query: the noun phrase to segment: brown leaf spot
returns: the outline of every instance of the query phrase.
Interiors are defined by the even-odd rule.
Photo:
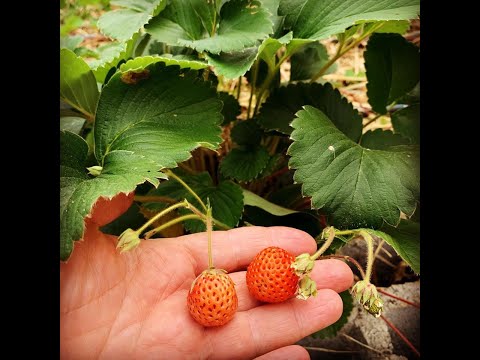
[[[148,79],[150,76],[150,72],[148,69],[146,69],[136,72],[134,71],[130,71],[122,74],[121,77],[121,81],[127,84],[134,85],[141,81],[141,80]]]

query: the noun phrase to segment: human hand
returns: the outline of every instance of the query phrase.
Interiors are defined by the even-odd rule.
[[[117,237],[101,233],[99,227],[111,221],[127,209],[131,203],[132,196],[120,196],[110,202],[98,202],[91,219],[87,219],[84,240],[77,243],[69,262],[60,264],[60,347],[62,359],[249,359],[310,359],[307,351],[300,346],[290,345],[304,337],[335,322],[342,314],[342,301],[337,293],[350,288],[354,275],[345,263],[333,259],[317,261],[311,276],[317,283],[318,295],[305,301],[294,298],[279,304],[262,304],[249,294],[245,281],[245,269],[256,254],[268,246],[278,246],[296,255],[305,252],[313,253],[317,247],[314,239],[303,231],[285,227],[246,227],[213,233],[213,257],[216,268],[227,270],[235,283],[238,299],[238,310],[233,319],[224,326],[205,328],[194,321],[188,311],[186,303],[187,294],[193,281],[207,266],[207,235],[202,233],[167,239],[145,240],[134,250],[120,254],[116,249]]]

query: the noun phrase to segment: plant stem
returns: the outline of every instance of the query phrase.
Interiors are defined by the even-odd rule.
[[[77,110],[86,116],[88,121],[91,123],[94,121],[94,115],[85,110],[78,106],[73,103],[67,99],[65,98],[60,98],[61,101],[63,101]]]
[[[335,235],[351,235],[355,233],[357,231],[353,230],[345,230],[341,231],[339,230],[335,230]]]
[[[175,204],[165,209],[157,214],[149,220],[141,227],[136,231],[139,235],[147,228],[161,217],[174,210],[181,207],[186,207],[188,204],[188,202],[184,200],[184,201]]]
[[[216,219],[212,217],[212,220],[214,224],[226,230],[232,229],[231,228],[231,227]]]
[[[216,0],[213,0],[214,14],[214,16],[212,28],[210,33],[210,37],[213,37],[215,33],[216,28],[217,14],[217,9]]]
[[[258,93],[258,97],[257,97],[254,111],[254,115],[256,115],[257,114],[263,98],[264,94],[267,90],[271,83],[275,77],[276,73],[279,71],[281,64],[289,58],[294,52],[289,53],[291,54],[284,54],[279,60],[275,67],[271,72],[269,68],[269,70],[267,76],[261,86]]]
[[[376,349],[368,345],[363,343],[356,339],[344,333],[340,334],[349,340],[350,340],[361,346],[373,351],[380,354],[383,354],[382,351]]]
[[[281,137],[273,135],[275,136],[272,136],[273,139],[270,145],[269,146],[269,152],[272,157],[276,152],[276,150],[278,146],[280,139],[280,138]]]
[[[237,100],[241,99],[240,98],[241,88],[242,81],[242,77],[241,75],[238,79],[237,86]]]
[[[383,114],[377,114],[374,118],[370,119],[364,126],[363,124],[363,128],[367,127],[369,125],[379,119],[382,115]]]
[[[378,292],[395,299],[403,302],[410,305],[420,309],[420,304],[414,303],[409,301],[403,298],[399,297],[398,297],[383,290],[379,288],[377,288],[377,290]]]
[[[373,265],[374,259],[373,239],[371,235],[366,231],[360,229],[359,234],[363,237],[367,244],[368,255],[367,256],[367,266],[365,275],[365,279],[368,283],[370,282]]]
[[[194,219],[202,220],[203,218],[195,214],[189,214],[174,219],[152,230],[148,231],[145,235],[145,239],[149,239],[150,237],[163,230],[182,221]]]
[[[256,89],[256,85],[258,72],[259,64],[260,59],[257,59],[253,67],[252,78],[251,91],[250,96],[247,113],[247,119],[251,119],[250,115],[253,97]],[[254,112],[255,113],[251,115],[253,115],[256,113]],[[258,103],[258,98],[257,101]]]
[[[186,200],[187,204],[186,208],[190,210],[195,214],[202,218],[202,219],[206,219],[206,215],[199,211],[196,207]],[[231,228],[231,227],[216,219],[212,216],[212,220],[214,224],[226,230],[232,229]]]
[[[193,169],[186,164],[184,163],[179,163],[179,167],[180,167],[189,173],[193,175],[197,174],[196,173]]]
[[[207,208],[205,204],[199,196],[191,189],[189,185],[188,185],[180,178],[171,171],[167,169],[162,171],[164,172],[164,174],[174,179],[180,183],[185,189],[191,193],[194,197],[201,205],[204,209],[205,210],[207,210]]]
[[[350,354],[359,353],[359,351],[353,350],[337,350],[319,347],[302,346],[306,349],[309,350],[324,352],[344,354]]]
[[[363,279],[365,278],[365,273],[361,265],[353,258],[349,256],[345,255],[328,255],[320,257],[323,259],[327,259],[331,258],[338,259],[342,259],[350,262],[356,266],[360,273]]]
[[[327,230],[329,234],[327,239],[317,252],[310,257],[312,260],[316,260],[320,255],[326,251],[333,241],[335,237],[335,231],[334,227],[331,227]]]
[[[388,320],[382,315],[380,316],[393,331],[407,344],[418,357],[420,357],[420,353],[413,345],[398,328],[397,328]]]
[[[212,253],[212,229],[213,231],[212,222],[212,209],[209,203],[206,214],[206,227],[208,239],[208,265],[210,270],[214,269]]]
[[[176,200],[168,197],[160,196],[145,196],[137,195],[135,196],[134,197],[134,201],[145,203],[146,202],[163,202],[167,203],[174,204],[178,201]]]
[[[379,28],[385,24],[382,21],[380,24],[374,27],[361,36],[350,44],[343,48],[343,42],[341,42],[336,54],[332,58],[314,75],[310,81],[310,84],[314,82],[324,74],[332,64],[350,50],[361,43],[364,39],[370,35]]]

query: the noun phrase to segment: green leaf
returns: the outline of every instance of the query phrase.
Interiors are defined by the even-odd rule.
[[[301,184],[290,184],[270,193],[267,198],[270,201],[278,205],[289,208],[295,208],[298,203],[304,200],[301,193]]]
[[[292,32],[290,32],[278,39],[272,38],[268,38],[263,41],[258,50],[260,58],[266,62],[269,68],[273,71],[275,67],[276,63],[276,52],[284,45],[288,44],[292,39]]]
[[[395,250],[408,264],[417,274],[420,274],[420,224],[409,220],[402,219],[396,228],[386,224],[380,229],[383,231],[374,231],[370,229],[364,229],[382,239],[395,249]]]
[[[241,109],[239,104],[236,98],[226,92],[218,92],[217,94],[219,99],[223,102],[222,115],[223,113],[224,119],[222,123],[222,126],[226,125],[235,120],[237,116],[241,114]]]
[[[420,102],[420,82],[418,82],[414,88],[405,95],[398,99],[397,103],[402,104],[412,105],[419,104]]]
[[[240,186],[230,181],[222,181],[216,186],[211,186],[194,190],[205,203],[208,198],[212,207],[212,213],[213,217],[232,228],[237,225],[243,210],[243,194]],[[185,228],[191,232],[200,232],[207,231],[204,222],[197,220],[190,220],[185,223]]]
[[[320,224],[317,217],[308,212],[296,212],[288,215],[278,216],[273,215],[257,206],[251,206],[245,205],[244,212],[242,218],[243,221],[249,224],[260,226],[283,226],[296,228],[306,232],[314,238],[319,235],[321,231]]]
[[[187,73],[174,66],[166,66],[161,63],[155,63],[138,72],[130,71],[116,73],[104,88],[99,101],[95,126],[95,155],[101,165],[102,160],[109,152],[120,149],[138,152],[143,156],[153,160],[161,167],[175,167],[177,163],[188,159],[192,150],[200,146],[215,150],[221,141],[219,124],[222,120],[221,110],[222,104],[217,98],[215,90],[206,83],[195,78],[179,75]]]
[[[369,0],[281,0],[279,10],[279,15],[286,15],[284,27],[293,31],[294,38],[314,40],[321,40],[342,32],[349,27],[361,21],[398,20],[406,20],[417,18],[419,11],[419,0],[387,0],[383,1]]]
[[[216,27],[216,17],[217,9],[215,6],[216,1],[194,0],[190,0],[190,5],[194,11],[201,21],[204,29],[210,35]],[[188,6],[186,3],[184,6]]]
[[[93,118],[98,100],[99,93],[94,75],[88,65],[79,57],[70,50],[66,49],[61,49],[60,54],[60,98],[86,115]]]
[[[300,84],[290,85],[278,89],[267,99],[266,103],[262,105],[260,113],[258,117],[258,123],[267,130],[276,130],[285,134],[290,134],[292,131],[290,124],[295,117],[295,113],[300,110],[305,105],[311,105],[318,108],[324,112],[338,128],[351,139],[357,143],[362,133],[362,118],[347,100],[343,98],[339,91],[335,89],[328,83],[324,85],[318,84]]]
[[[409,140],[398,134],[394,134],[392,131],[388,130],[377,129],[372,131],[368,131],[364,134],[362,136],[360,143],[362,147],[374,150],[388,150],[390,147],[400,145],[406,145],[411,144]]]
[[[281,167],[286,166],[287,161],[286,160],[284,155],[280,153],[276,153],[271,156],[270,157],[268,162],[264,169],[262,171],[257,178],[260,179],[270,176]]]
[[[218,76],[223,76],[228,79],[234,79],[244,75],[249,70],[256,59],[258,54],[258,47],[250,47],[237,52],[223,53],[219,55],[209,54],[205,54],[209,65],[213,66],[214,73]]]
[[[312,197],[312,207],[323,210],[332,217],[332,225],[341,228],[351,228],[366,227],[379,228],[384,221],[394,226],[398,224],[401,211],[409,216],[414,212],[419,194],[419,155],[418,148],[414,146],[401,146],[391,147],[389,151],[366,149],[352,141],[335,127],[326,115],[319,110],[310,106],[305,106],[303,110],[299,111],[296,118],[292,123],[294,130],[291,135],[293,142],[288,151],[291,156],[289,167],[296,169],[293,180],[303,184],[302,191],[304,195]]]
[[[298,212],[294,210],[288,209],[275,204],[245,189],[242,189],[243,193],[244,201],[244,205],[255,206],[260,208],[268,212],[273,215],[282,216],[292,214]]]
[[[104,83],[108,74],[112,67],[117,67],[119,63],[129,58],[133,55],[134,48],[139,35],[135,33],[132,38],[125,42],[121,43],[117,42],[113,42],[102,46],[97,49],[100,58],[89,62],[89,65],[93,70],[96,80],[101,83]]]
[[[129,39],[146,24],[152,17],[160,12],[165,7],[167,0],[136,0],[134,1],[112,1],[111,4],[126,7],[123,9],[118,9],[104,13],[98,20],[97,25],[102,33],[119,41],[125,41]]]
[[[420,144],[420,104],[414,104],[393,113],[391,117],[391,121],[394,129],[396,133],[398,133],[411,140],[411,142],[416,144]]]
[[[292,55],[291,60],[291,81],[302,80],[306,80],[310,79],[330,60],[326,49],[324,45],[318,42],[314,43],[308,44]],[[336,64],[332,64],[325,73],[325,75],[336,71]]]
[[[348,317],[349,317],[353,308],[353,299],[351,295],[348,290],[347,290],[340,293],[339,294],[342,300],[343,304],[343,311],[340,319],[331,325],[321,330],[316,332],[311,335],[313,337],[322,339],[331,338],[337,335],[337,334],[343,327],[348,321]]]
[[[60,27],[60,34],[61,36],[65,36],[69,34],[72,31],[80,27],[83,23],[83,19],[80,17],[76,15],[70,15],[65,18],[63,23]]]
[[[269,162],[270,156],[267,150],[261,146],[254,147],[247,147],[246,149],[240,148],[234,148],[226,155],[220,164],[220,171],[224,176],[235,179],[239,181],[247,182],[253,180],[258,177]]]
[[[419,65],[420,58],[419,49],[400,35],[396,34],[373,34],[368,43],[366,51],[364,55],[367,79],[367,94],[372,108],[375,112],[383,114],[387,112],[386,107],[413,89],[419,81],[420,66]]]
[[[403,34],[407,31],[410,26],[410,21],[406,20],[392,20],[390,21],[358,21],[356,25],[350,27],[342,33],[336,35],[340,40],[343,36],[344,40],[351,39],[355,37],[361,36],[368,33],[394,33]]]
[[[273,33],[275,38],[276,36],[281,34],[282,30],[284,16],[278,16],[278,9],[280,1],[281,0],[261,0],[262,4],[263,7],[271,14],[270,18],[273,24]]]
[[[205,62],[200,60],[191,60],[177,59],[164,55],[160,56],[156,55],[154,56],[149,56],[137,57],[124,63],[120,66],[120,70],[124,72],[128,70],[139,70],[144,68],[149,65],[154,63],[161,62],[165,63],[167,66],[172,65],[177,65],[181,68],[190,68],[196,70],[205,68],[209,65]]]
[[[261,2],[254,0],[230,0],[222,6],[220,13],[220,19],[216,33],[211,38],[209,32],[205,31],[202,21],[204,18],[198,16],[197,12],[187,6],[182,1],[173,0],[162,14],[151,21],[145,29],[155,38],[170,45],[178,45],[190,47],[199,52],[206,51],[213,54],[218,54],[222,52],[229,52],[238,51],[256,44],[258,40],[266,39],[273,30],[269,12],[261,6]]]
[[[231,133],[231,138],[236,144],[241,145],[254,146],[260,144],[263,132],[259,125],[258,125],[254,119],[250,119],[248,120],[240,121],[232,128]]]
[[[94,178],[89,178],[85,169],[88,153],[88,145],[81,137],[69,132],[61,131],[60,136],[60,257],[63,261],[68,259],[73,249],[73,242],[82,238],[84,230],[84,219],[91,211],[93,205],[99,197],[111,198],[121,192],[128,193],[134,190],[136,185],[142,183],[146,180],[154,183],[158,183],[155,177],[163,174],[155,172],[158,168],[156,164],[141,157],[129,151],[120,150],[109,153],[104,162],[102,173]]]
[[[62,36],[60,39],[60,48],[66,48],[72,51],[73,51],[78,48],[78,47],[83,40],[83,37],[80,35],[77,35],[73,36]]]
[[[219,124],[222,118],[220,111],[222,104],[217,98],[215,89],[177,67],[157,63],[148,66],[139,73],[127,72],[117,72],[104,88],[100,96],[94,127],[96,165],[102,168],[100,175],[90,179],[85,169],[88,146],[83,139],[70,133],[64,133],[61,160],[61,259],[67,259],[73,247],[73,241],[80,239],[83,235],[83,220],[90,212],[92,206],[100,195],[109,198],[121,192],[132,192],[138,184],[148,181],[158,186],[158,178],[166,178],[159,170],[166,167],[176,167],[178,162],[188,159],[192,150],[200,146],[215,149],[221,141]]]
[[[377,33],[396,33],[402,35],[406,33],[410,26],[410,22],[407,20],[394,20],[390,21],[385,21],[384,24],[378,29],[374,31]]]
[[[82,129],[84,124],[86,120],[84,118],[76,116],[65,116],[60,118],[60,130],[63,130],[68,131],[74,133],[78,135]]]
[[[233,228],[237,225],[243,210],[243,198],[242,189],[236,184],[230,181],[221,181],[216,187],[207,171],[197,175],[179,175],[206,204],[208,196],[212,209],[212,213],[214,218]],[[200,210],[202,209],[197,200],[178,182],[172,179],[161,183],[159,187],[150,191],[147,195],[154,196],[166,196],[181,201],[185,198]],[[186,229],[192,232],[200,232],[206,230],[204,223],[198,220],[187,220],[185,224]],[[156,204],[152,203],[143,204],[148,208],[154,209]],[[188,210],[183,209],[178,212],[185,214],[192,213]]]

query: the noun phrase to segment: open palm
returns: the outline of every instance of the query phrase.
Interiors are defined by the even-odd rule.
[[[346,289],[352,284],[353,276],[348,266],[339,260],[318,260],[311,277],[317,282],[318,296],[305,301],[294,299],[278,304],[261,304],[249,294],[245,281],[245,269],[256,253],[269,246],[279,246],[297,255],[303,252],[313,252],[317,248],[314,239],[302,231],[284,227],[248,227],[213,233],[213,259],[216,267],[227,270],[235,283],[239,304],[238,311],[232,320],[222,327],[204,328],[191,318],[186,305],[187,293],[193,281],[207,266],[207,235],[202,233],[168,239],[145,240],[133,251],[121,254],[116,251],[117,237],[104,234],[97,228],[106,221],[87,220],[84,240],[78,243],[68,263],[61,264],[60,280],[61,290],[61,359],[249,359],[257,357],[261,359],[308,359],[308,352],[299,346],[287,346],[336,321],[342,313],[342,302],[337,293]]]

